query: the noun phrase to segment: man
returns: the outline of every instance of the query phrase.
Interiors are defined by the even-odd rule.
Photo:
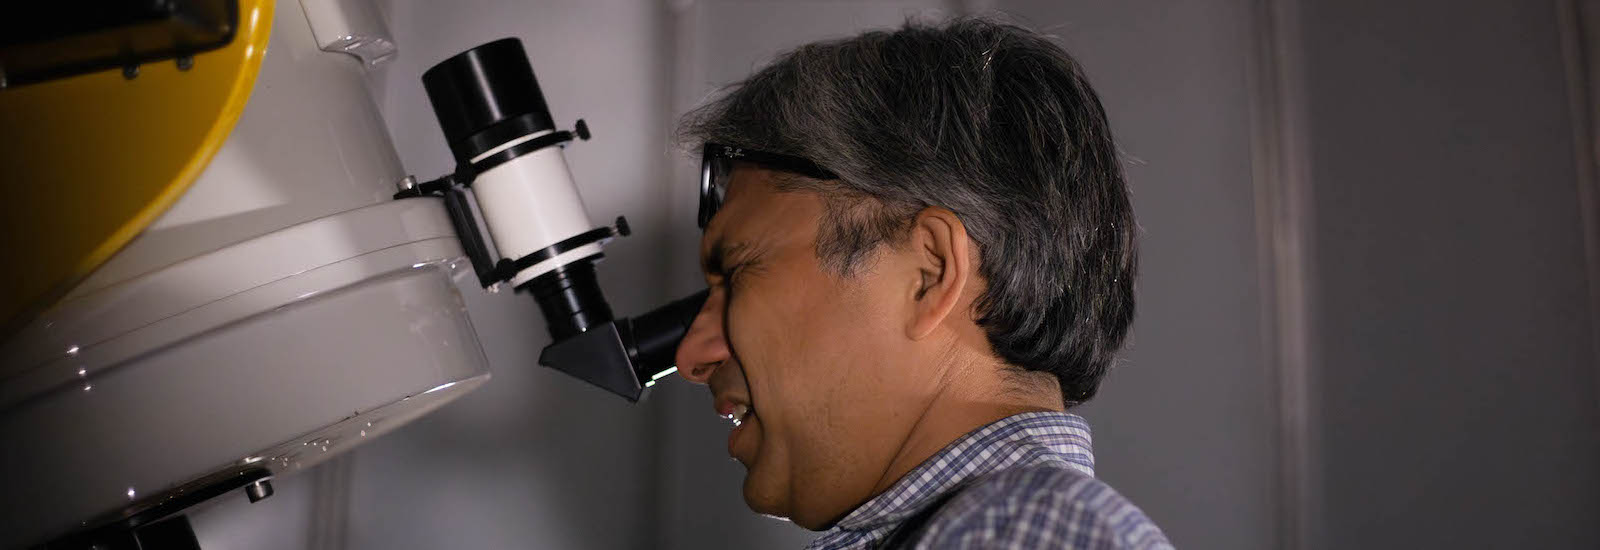
[[[1168,548],[1164,535],[1141,511],[1094,476],[1088,425],[1066,409],[1092,398],[1131,322],[1136,258],[1134,224],[1126,186],[1103,108],[1073,59],[1046,38],[1021,28],[982,20],[960,20],[936,27],[918,25],[798,48],[684,118],[682,137],[704,145],[701,255],[711,294],[676,353],[681,374],[690,381],[710,385],[717,413],[734,422],[728,452],[748,468],[743,495],[750,508],[823,532],[812,548]]]

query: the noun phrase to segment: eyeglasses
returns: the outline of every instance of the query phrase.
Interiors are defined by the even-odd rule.
[[[838,176],[809,160],[799,157],[759,151],[734,146],[706,143],[703,148],[700,187],[700,200],[698,222],[700,228],[704,230],[723,202],[732,170],[735,161],[754,163],[773,169],[824,180],[838,179]]]

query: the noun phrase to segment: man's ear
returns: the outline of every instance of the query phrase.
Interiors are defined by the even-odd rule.
[[[928,207],[919,212],[914,220],[909,241],[916,271],[909,298],[913,301],[912,313],[906,325],[907,337],[918,341],[931,334],[955,309],[961,300],[967,284],[971,261],[968,254],[969,240],[963,224],[953,212],[939,207]]]

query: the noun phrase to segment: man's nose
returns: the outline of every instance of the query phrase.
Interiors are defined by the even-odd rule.
[[[701,309],[697,314],[676,351],[675,360],[680,375],[688,381],[699,384],[705,384],[718,367],[732,356],[726,340],[723,323],[724,293],[713,290]]]

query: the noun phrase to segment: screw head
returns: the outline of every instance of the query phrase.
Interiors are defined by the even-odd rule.
[[[273,495],[273,489],[269,479],[260,479],[246,486],[246,493],[248,498],[251,503],[259,502]]]

